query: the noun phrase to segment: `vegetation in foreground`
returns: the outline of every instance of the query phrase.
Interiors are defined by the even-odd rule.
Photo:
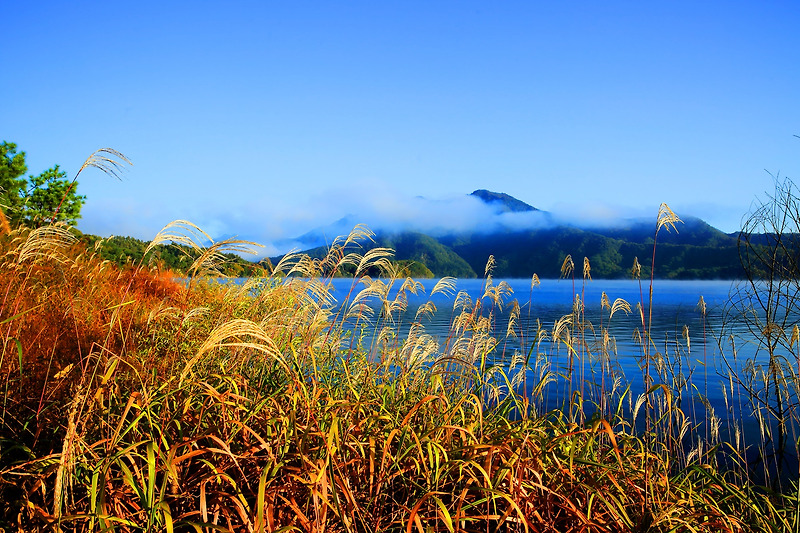
[[[224,253],[244,253],[251,244],[233,239],[199,247],[209,237],[185,221],[171,224],[144,250],[140,261],[122,266],[104,259],[58,222],[13,229],[0,217],[0,371],[4,377],[0,418],[0,529],[23,531],[781,531],[800,529],[797,458],[800,329],[794,324],[799,293],[795,241],[800,213],[790,186],[754,213],[749,229],[770,239],[739,240],[749,278],[733,301],[759,341],[762,357],[740,362],[733,341],[723,359],[730,408],[716,414],[708,401],[701,370],[691,364],[689,334],[679,335],[660,350],[648,333],[658,237],[680,221],[665,205],[659,213],[653,238],[649,288],[637,259],[632,272],[642,283],[641,302],[603,299],[600,324],[587,321],[582,288],[592,277],[588,258],[579,276],[569,255],[560,269],[575,285],[573,311],[547,328],[523,329],[519,319],[524,305],[512,299],[507,284],[493,280],[494,258],[486,265],[483,296],[473,301],[445,277],[431,291],[454,297],[449,336],[436,340],[423,329],[432,301],[419,308],[405,340],[397,337],[408,295],[422,290],[417,282],[400,274],[388,248],[364,247],[372,235],[362,227],[335,242],[324,257],[292,256],[241,285],[218,283]],[[634,396],[618,371],[611,326],[619,313],[636,313],[645,393]],[[179,284],[172,273],[147,265],[158,245],[176,243],[192,250],[188,281]],[[352,290],[346,295],[332,295],[331,275],[353,271]],[[747,416],[758,422],[758,441],[749,444],[741,438]],[[493,326],[502,307],[509,313],[508,327],[498,332]],[[556,409],[548,408],[551,391],[566,400]]]
[[[502,304],[518,310],[502,282],[495,284],[488,264],[484,296],[475,302],[456,294],[451,336],[439,341],[425,334],[423,322],[433,303],[421,307],[407,339],[398,342],[396,321],[409,293],[420,290],[416,281],[397,277],[385,248],[358,254],[357,243],[370,235],[363,227],[334,244],[325,259],[288,258],[268,275],[251,277],[245,285],[219,284],[211,275],[222,251],[241,251],[248,243],[225,240],[202,251],[193,264],[191,282],[178,285],[170,274],[139,265],[119,268],[80,244],[66,227],[57,224],[3,232],[0,271],[3,392],[0,443],[0,527],[6,530],[165,531],[781,531],[798,528],[796,482],[770,487],[753,483],[741,449],[704,430],[676,405],[683,385],[665,381],[664,359],[647,337],[647,317],[642,310],[642,368],[651,386],[647,393],[633,400],[616,375],[608,327],[615,314],[632,311],[628,301],[605,302],[607,322],[592,330],[582,317],[579,292],[574,312],[522,344],[528,347],[502,366],[491,363],[506,338],[518,336],[513,318],[507,331],[494,332],[493,319]],[[341,309],[333,305],[329,275],[345,265],[355,268],[352,289]],[[190,244],[203,233],[189,224],[170,225],[153,241]],[[547,388],[564,386],[569,403],[547,413],[540,408]],[[548,359],[556,349],[569,352],[570,369],[549,368]],[[677,219],[666,207],[659,216],[658,229],[673,226]],[[431,291],[453,293],[455,280],[444,278]],[[595,403],[590,411],[578,408],[582,397]],[[381,279],[363,275],[369,269],[381,269]],[[634,427],[637,417],[647,423],[643,432]],[[563,273],[574,275],[569,257]]]

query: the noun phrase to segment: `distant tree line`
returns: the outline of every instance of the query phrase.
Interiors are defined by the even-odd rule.
[[[188,275],[193,262],[198,256],[198,252],[188,246],[175,244],[163,245],[157,245],[143,263],[144,253],[150,242],[137,239],[132,237],[118,236],[103,238],[93,235],[81,234],[80,239],[86,244],[89,249],[94,249],[102,259],[115,263],[119,266],[147,264],[170,270],[183,275]],[[256,275],[270,269],[270,265],[266,263],[257,263],[249,261],[235,254],[227,253],[222,255],[223,261],[219,267],[220,272],[224,275],[230,277],[247,277]]]

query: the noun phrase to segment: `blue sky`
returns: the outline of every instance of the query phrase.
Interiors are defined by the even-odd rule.
[[[278,243],[346,215],[363,216],[365,223],[403,226],[471,219],[472,207],[461,200],[478,187],[503,192],[577,222],[619,216],[653,216],[664,201],[681,216],[700,216],[725,231],[735,231],[754,200],[772,187],[771,174],[800,178],[800,57],[800,6],[795,2],[229,2],[52,2],[21,2],[5,12],[0,41],[6,56],[0,76],[0,139],[16,142],[27,154],[31,174],[58,163],[72,176],[94,149],[112,146],[134,162],[120,183],[94,170],[81,175],[79,191],[88,197],[78,228],[99,235],[122,234],[149,239],[173,219],[188,219],[218,238],[236,235],[262,243],[271,254]],[[419,195],[431,204],[407,207]]]

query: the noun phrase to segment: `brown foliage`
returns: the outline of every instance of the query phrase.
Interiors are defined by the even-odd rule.
[[[184,290],[169,272],[138,268],[122,269],[89,255],[81,244],[50,252],[46,260],[20,261],[14,249],[6,250],[0,270],[0,325],[3,341],[0,357],[0,372],[6,384],[7,403],[2,412],[6,425],[3,431],[17,431],[28,436],[26,440],[30,446],[35,446],[42,431],[57,432],[62,431],[63,400],[73,394],[76,384],[86,377],[89,361],[103,353],[123,353],[136,341],[136,335],[126,335],[133,329],[140,330],[147,320],[150,310],[166,301],[180,301]]]

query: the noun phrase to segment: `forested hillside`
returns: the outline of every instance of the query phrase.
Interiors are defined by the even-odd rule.
[[[430,271],[434,277],[451,276],[460,278],[482,276],[490,254],[495,260],[494,273],[495,277],[522,278],[535,274],[543,278],[559,277],[566,256],[570,255],[577,266],[582,267],[584,258],[588,258],[594,278],[624,278],[629,276],[635,259],[642,265],[642,275],[648,275],[651,267],[655,232],[655,220],[639,220],[619,221],[600,227],[580,227],[555,222],[551,215],[509,195],[480,189],[472,193],[499,214],[515,214],[536,211],[548,225],[536,229],[520,230],[502,229],[486,233],[456,232],[437,237],[417,232],[378,232],[371,247],[386,247],[396,250],[395,260],[415,264],[414,272]],[[698,218],[688,217],[672,231],[659,232],[656,262],[657,277],[676,279],[731,279],[740,277],[743,273],[739,260],[736,237],[724,233]],[[315,257],[324,257],[327,247],[317,247],[303,252]]]
[[[98,254],[101,259],[109,261],[121,266],[128,264],[140,265],[144,252],[150,242],[137,239],[132,237],[116,236],[105,238],[87,234],[81,234],[79,238]],[[149,256],[147,263],[183,275],[190,275],[189,270],[193,262],[198,256],[197,252],[186,246],[173,244],[171,245],[157,245]],[[251,276],[260,269],[260,265],[234,254],[227,253],[222,255],[223,261],[220,266],[221,274],[232,277]]]
[[[592,277],[612,279],[629,277],[635,258],[642,266],[642,275],[649,276],[655,232],[654,222],[637,220],[606,227],[584,228],[568,225],[559,225],[538,229],[487,233],[463,232],[436,237],[417,232],[379,232],[366,248],[383,247],[395,250],[394,261],[396,268],[405,275],[418,278],[451,276],[461,278],[482,277],[489,255],[495,258],[494,273],[495,277],[524,278],[535,274],[543,278],[559,277],[565,257],[569,254],[578,268],[582,268],[584,257],[589,259]],[[687,217],[673,232],[659,232],[656,260],[657,277],[676,279],[732,279],[742,276],[736,237],[724,233],[697,218]],[[148,243],[131,237],[113,237],[105,239],[83,234],[84,241],[94,246],[101,257],[120,265],[130,262],[138,264]],[[186,274],[197,254],[188,247],[159,245],[149,261],[181,274]],[[281,256],[258,262],[231,254],[226,254],[222,273],[234,277],[251,275],[262,267],[268,269],[280,260]],[[506,194],[480,190],[472,193],[500,212],[509,213],[539,210]],[[321,246],[302,251],[313,258],[325,257],[328,247]],[[356,267],[345,267],[334,275],[353,275]]]

